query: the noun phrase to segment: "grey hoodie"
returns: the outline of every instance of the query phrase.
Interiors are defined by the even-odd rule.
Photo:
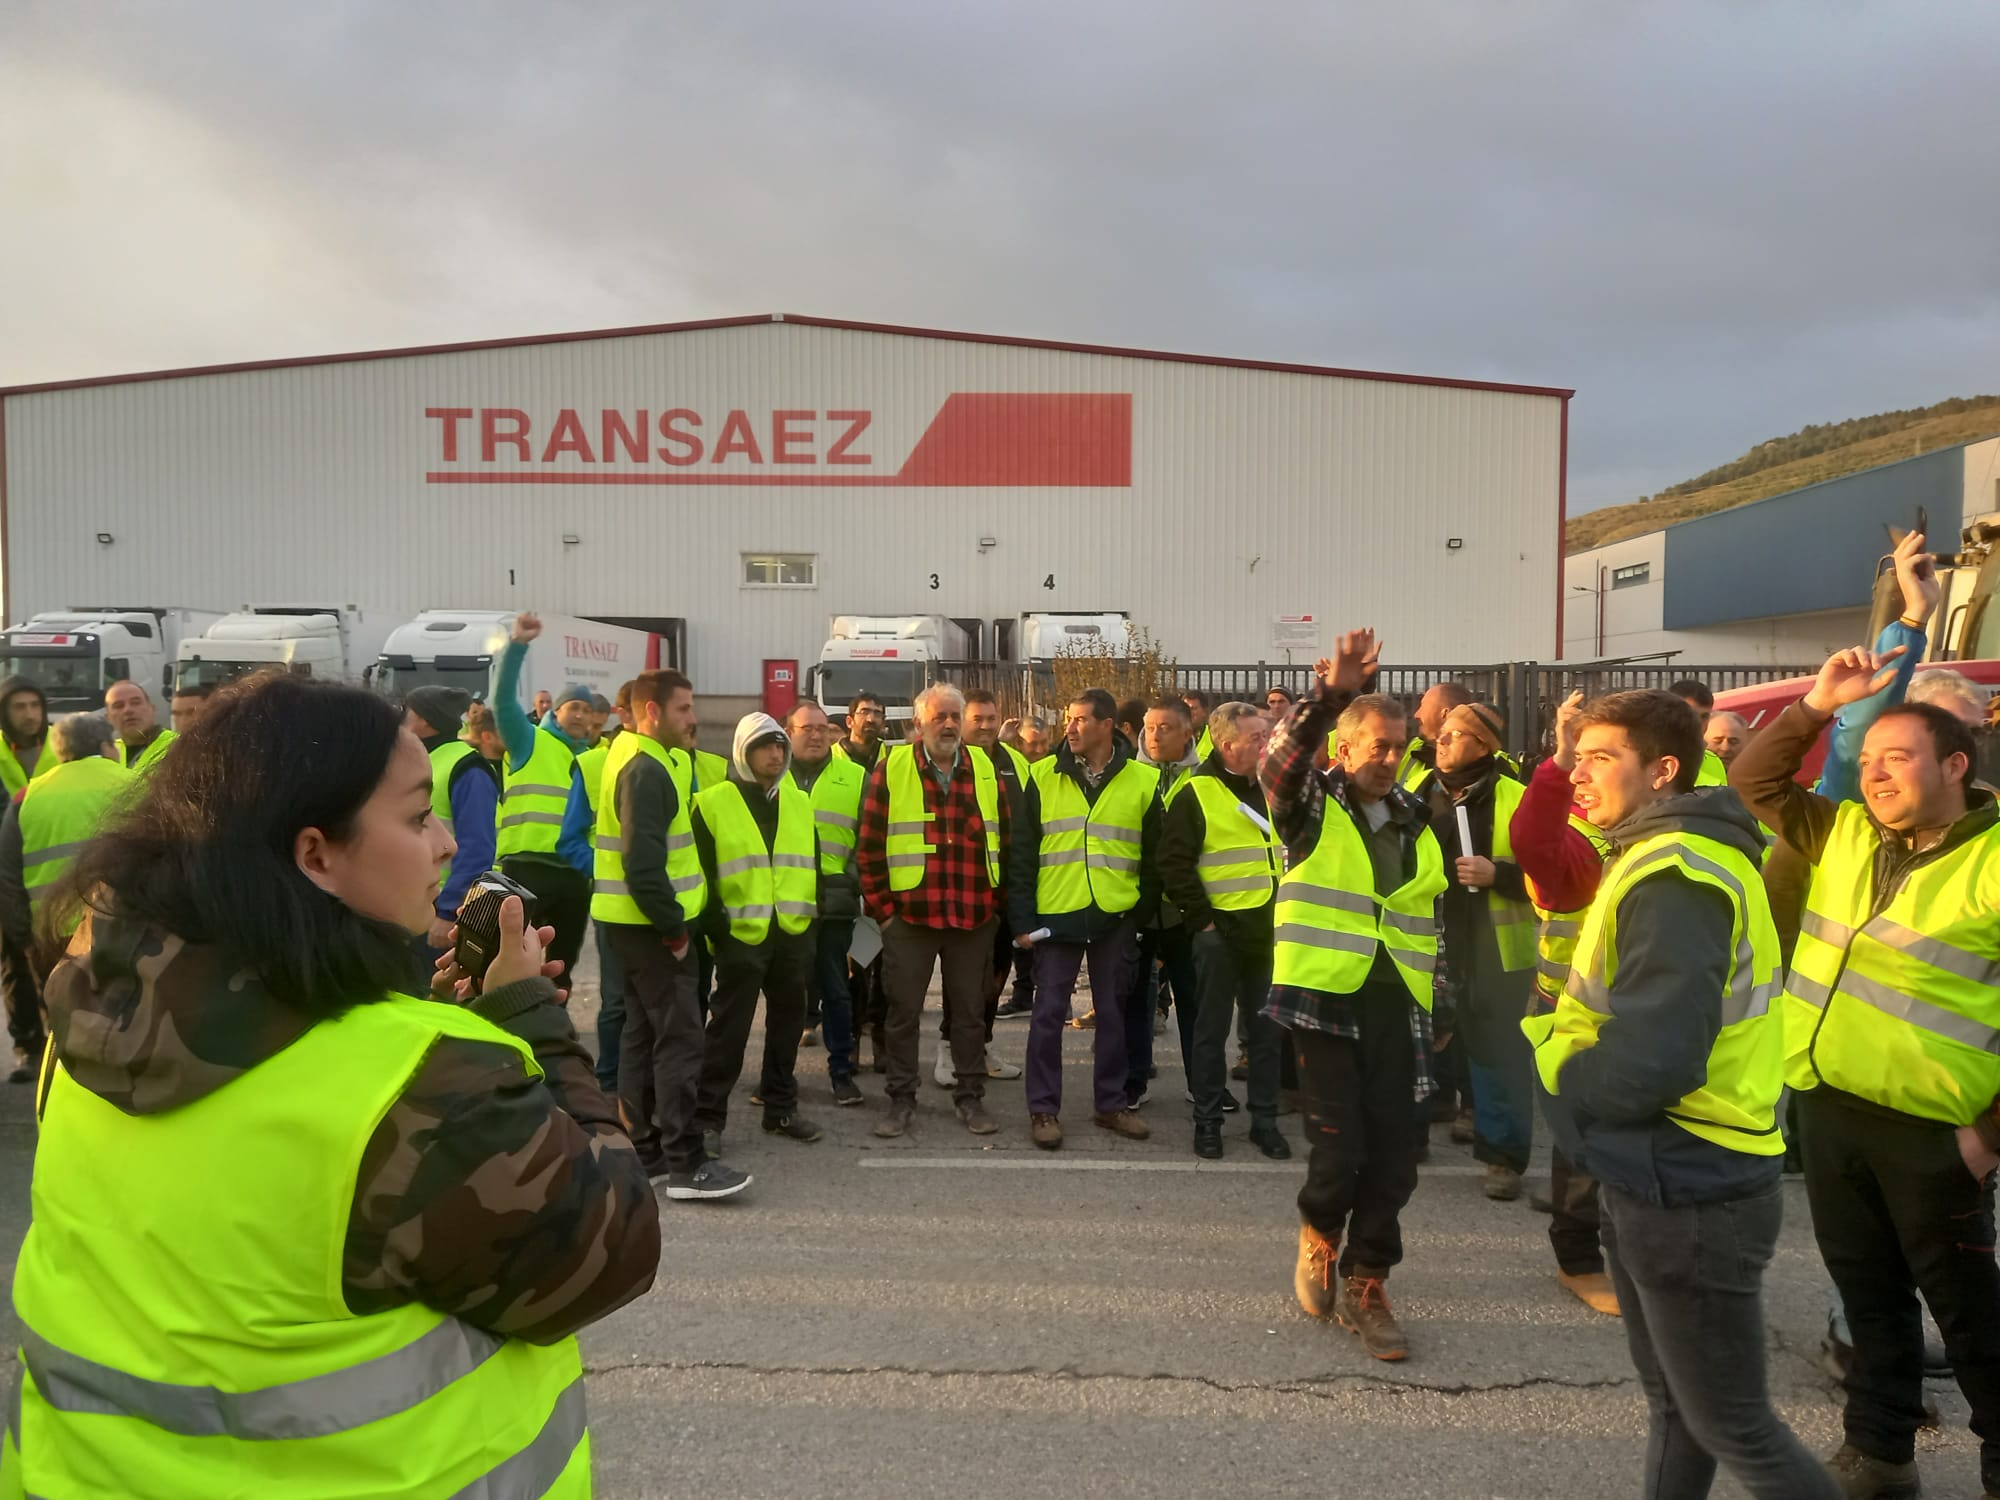
[[[1722,996],[1731,953],[1731,904],[1720,892],[1667,870],[1637,882],[1620,899],[1618,914],[1618,971],[1612,985],[1612,1018],[1599,1029],[1596,1045],[1575,1055],[1562,1069],[1559,1095],[1545,1098],[1552,1129],[1567,1150],[1601,1180],[1629,1194],[1666,1206],[1730,1200],[1763,1191],[1779,1178],[1782,1158],[1723,1148],[1694,1135],[1669,1119],[1667,1110],[1706,1081],[1708,1059],[1722,1024]],[[1684,832],[1735,847],[1755,866],[1762,848],[1759,828],[1733,790],[1717,786],[1661,800],[1607,832],[1616,852],[1663,833]],[[1753,906],[1767,902],[1761,881],[1750,881],[1744,895]]]

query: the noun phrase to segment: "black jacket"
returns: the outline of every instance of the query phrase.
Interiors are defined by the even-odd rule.
[[[1195,934],[1212,925],[1225,942],[1252,963],[1269,961],[1274,941],[1275,900],[1247,910],[1218,910],[1212,905],[1198,875],[1198,860],[1206,837],[1206,821],[1198,795],[1189,787],[1178,792],[1162,821],[1159,865],[1163,894],[1178,907],[1188,930]],[[1224,769],[1218,754],[1212,750],[1192,775],[1214,776],[1239,801],[1262,816],[1268,816],[1264,791],[1258,778],[1237,776]]]
[[[1497,941],[1493,931],[1488,889],[1467,887],[1454,879],[1456,858],[1462,854],[1456,812],[1463,805],[1472,837],[1472,854],[1493,859],[1496,785],[1507,773],[1495,757],[1487,757],[1484,773],[1467,788],[1462,800],[1455,800],[1439,775],[1433,775],[1420,794],[1428,799],[1431,829],[1441,847],[1448,884],[1438,903],[1446,977],[1454,992],[1454,1010],[1464,1019],[1466,1001],[1506,1001],[1499,1009],[1513,1008],[1507,1024],[1516,1024],[1525,1006],[1526,986],[1532,983],[1532,971],[1519,971],[1510,976],[1501,970]],[[1524,879],[1518,863],[1495,860],[1495,878],[1491,892],[1519,902],[1527,899]]]
[[[687,937],[687,926],[666,870],[668,831],[679,810],[679,797],[666,767],[648,753],[634,755],[617,777],[614,795],[621,834],[624,869],[628,892],[650,925],[671,945]]]
[[[1038,911],[1037,895],[1042,824],[1039,785],[1032,777],[1022,791],[1023,818],[1014,824],[1013,851],[1008,872],[1009,924],[1018,935],[1046,927],[1051,932],[1048,941],[1085,943],[1108,935],[1129,920],[1142,927],[1153,921],[1160,898],[1158,863],[1162,808],[1156,793],[1142,817],[1138,904],[1131,911],[1111,914],[1092,904],[1078,911],[1055,915]],[[1068,776],[1094,807],[1099,791],[1136,759],[1122,736],[1113,736],[1112,758],[1096,791],[1084,779],[1075,754],[1065,744],[1056,751],[1049,774]]]
[[[1732,1200],[1762,1192],[1778,1181],[1783,1158],[1730,1150],[1700,1138],[1669,1119],[1666,1111],[1706,1081],[1709,1056],[1722,1026],[1722,998],[1731,952],[1732,906],[1724,895],[1669,868],[1641,880],[1624,894],[1617,913],[1617,972],[1611,987],[1612,1015],[1597,1032],[1596,1044],[1572,1057],[1560,1074],[1558,1095],[1544,1098],[1553,1133],[1566,1150],[1600,1180],[1650,1202],[1671,1206]],[[1756,825],[1734,791],[1718,786],[1664,799],[1608,832],[1617,849],[1665,832],[1682,830],[1734,846],[1755,866],[1762,844]],[[1765,901],[1761,883],[1751,882],[1744,895],[1752,903]]]

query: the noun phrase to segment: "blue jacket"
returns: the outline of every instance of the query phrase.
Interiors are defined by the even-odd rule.
[[[1880,653],[1902,646],[1907,648],[1904,656],[1896,660],[1894,681],[1875,694],[1843,709],[1836,717],[1818,787],[1819,794],[1835,802],[1859,800],[1858,763],[1860,750],[1868,728],[1884,710],[1903,701],[1915,668],[1924,656],[1926,632],[1906,626],[1898,618],[1883,628],[1874,647]]]
[[[495,859],[497,805],[499,792],[495,777],[476,755],[465,757],[454,769],[448,792],[458,848],[435,905],[440,918],[454,919],[470,883],[493,867]],[[440,741],[426,741],[427,750]]]

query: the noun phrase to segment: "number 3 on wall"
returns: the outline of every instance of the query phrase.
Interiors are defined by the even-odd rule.
[[[1055,587],[1055,580],[1052,572],[1044,578],[1042,586],[1045,590],[1053,590]]]
[[[929,588],[934,591],[939,589],[940,585],[940,579],[937,573],[933,572],[929,574]]]

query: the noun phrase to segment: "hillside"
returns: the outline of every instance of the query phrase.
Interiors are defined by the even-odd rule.
[[[1634,503],[1612,506],[1569,519],[1566,534],[1567,550],[1576,552],[1947,446],[2000,433],[2000,395],[1952,399],[1928,408],[1887,413],[1830,424],[1815,424],[1789,436],[1768,441],[1737,460]]]

